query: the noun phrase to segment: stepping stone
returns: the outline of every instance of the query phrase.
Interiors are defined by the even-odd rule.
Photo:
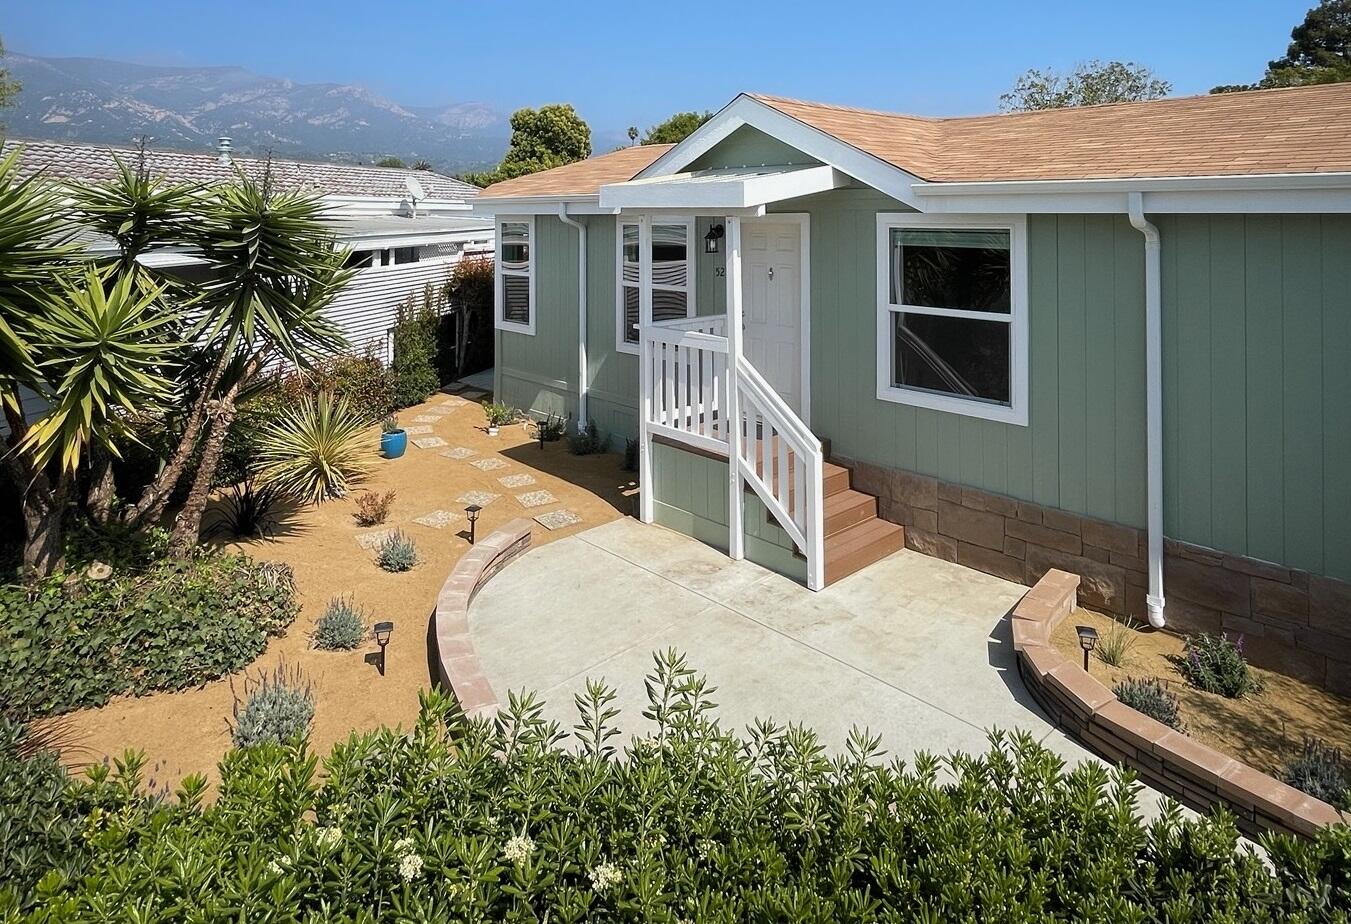
[[[464,398],[456,397],[452,396],[439,403],[437,407],[453,410],[462,406],[468,403]]]
[[[523,507],[532,508],[557,502],[557,498],[549,492],[544,490],[539,490],[515,496],[517,500]]]
[[[433,433],[433,427],[424,424],[422,425],[404,427],[405,432],[410,435],[423,435]]]
[[[364,550],[371,550],[377,547],[397,531],[394,527],[378,530],[373,530],[356,534],[355,539],[358,546]]]
[[[508,488],[517,488],[536,483],[536,479],[532,476],[528,474],[513,474],[498,478],[499,483]]]
[[[435,529],[441,529],[464,518],[462,514],[446,510],[436,510],[422,516],[414,518],[412,522]]]
[[[462,460],[478,454],[475,450],[470,449],[466,447],[456,447],[441,452],[440,455],[447,458],[457,460]],[[442,445],[446,445],[443,441]]]
[[[502,495],[482,491],[475,490],[469,491],[457,498],[458,501],[467,505],[487,506],[500,497]]]
[[[441,419],[442,415],[436,415],[424,414],[413,418],[414,423],[423,424],[433,424],[439,422]]]
[[[421,421],[428,418],[434,422],[438,420],[442,417],[452,412],[453,408],[446,408],[438,405],[428,408],[421,409],[421,415],[414,420]]]
[[[412,443],[419,448],[428,449],[449,445],[445,440],[437,436],[430,436],[413,439]]]
[[[475,467],[482,471],[486,472],[507,467],[507,463],[499,459],[492,457],[487,457],[469,462],[470,465]]]
[[[554,530],[582,523],[582,518],[569,510],[556,510],[536,516],[533,519],[548,530]]]

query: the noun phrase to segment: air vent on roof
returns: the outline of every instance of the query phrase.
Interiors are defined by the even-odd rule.
[[[232,145],[232,139],[227,136],[221,136],[218,140],[218,157],[219,163],[223,166],[230,166],[232,163],[231,155]]]

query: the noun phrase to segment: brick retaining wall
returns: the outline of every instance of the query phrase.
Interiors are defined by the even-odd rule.
[[[1132,767],[1150,785],[1201,812],[1221,804],[1236,816],[1240,828],[1251,836],[1265,831],[1311,835],[1330,823],[1351,823],[1351,817],[1323,802],[1204,745],[1122,704],[1111,691],[1051,645],[1052,632],[1075,609],[1080,577],[1052,568],[1024,596],[1011,613],[1012,631],[1019,672],[1030,692],[1057,723],[1103,758]]]
[[[1081,575],[1080,602],[1091,608],[1144,621],[1147,585],[1147,541],[1145,531],[942,481],[903,470],[837,457],[832,460],[851,469],[853,488],[879,497],[879,516],[906,527],[906,544],[912,549],[1030,586],[1053,568]],[[1165,541],[1165,591],[1169,629],[1180,632],[1225,632],[1245,636],[1245,653],[1255,663],[1351,696],[1351,583],[1172,540]]]
[[[493,715],[499,707],[498,699],[484,673],[469,631],[468,608],[477,592],[505,566],[529,549],[531,538],[530,520],[516,519],[479,541],[459,559],[440,590],[433,616],[433,635],[438,682],[453,692],[461,707],[468,716]]]

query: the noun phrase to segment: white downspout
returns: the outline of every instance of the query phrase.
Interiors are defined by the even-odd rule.
[[[587,225],[568,215],[566,203],[559,203],[558,214],[561,221],[577,229],[579,236],[578,267],[578,303],[579,317],[578,322],[579,366],[578,411],[577,430],[579,434],[586,431],[588,415],[589,372],[588,361],[587,264]]]
[[[1150,625],[1159,629],[1165,625],[1163,574],[1164,545],[1163,526],[1162,328],[1161,287],[1161,240],[1157,227],[1145,218],[1142,193],[1132,191],[1128,196],[1128,213],[1131,224],[1144,235],[1145,243],[1146,396],[1146,412],[1148,581],[1147,612]]]

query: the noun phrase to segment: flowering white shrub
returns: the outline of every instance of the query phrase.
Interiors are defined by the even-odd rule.
[[[831,756],[810,730],[759,722],[738,737],[717,725],[711,698],[714,691],[674,653],[665,653],[649,677],[651,734],[618,748],[611,691],[595,683],[579,698],[580,720],[571,739],[532,696],[513,696],[497,719],[466,721],[446,695],[428,693],[415,729],[359,733],[335,747],[322,768],[300,740],[233,750],[222,763],[218,798],[209,803],[202,779],[189,779],[175,800],[146,799],[134,763],[118,774],[96,766],[91,783],[72,783],[68,803],[102,810],[81,854],[14,904],[0,868],[0,921],[95,924],[137,913],[157,920],[678,922],[1215,921],[1344,921],[1351,906],[1351,828],[1329,830],[1316,839],[1268,838],[1265,858],[1242,849],[1231,817],[1188,819],[1173,805],[1146,826],[1135,812],[1133,776],[1088,762],[1067,773],[1062,760],[1027,737],[994,735],[987,753],[889,762],[874,738],[855,733],[843,754]]]

